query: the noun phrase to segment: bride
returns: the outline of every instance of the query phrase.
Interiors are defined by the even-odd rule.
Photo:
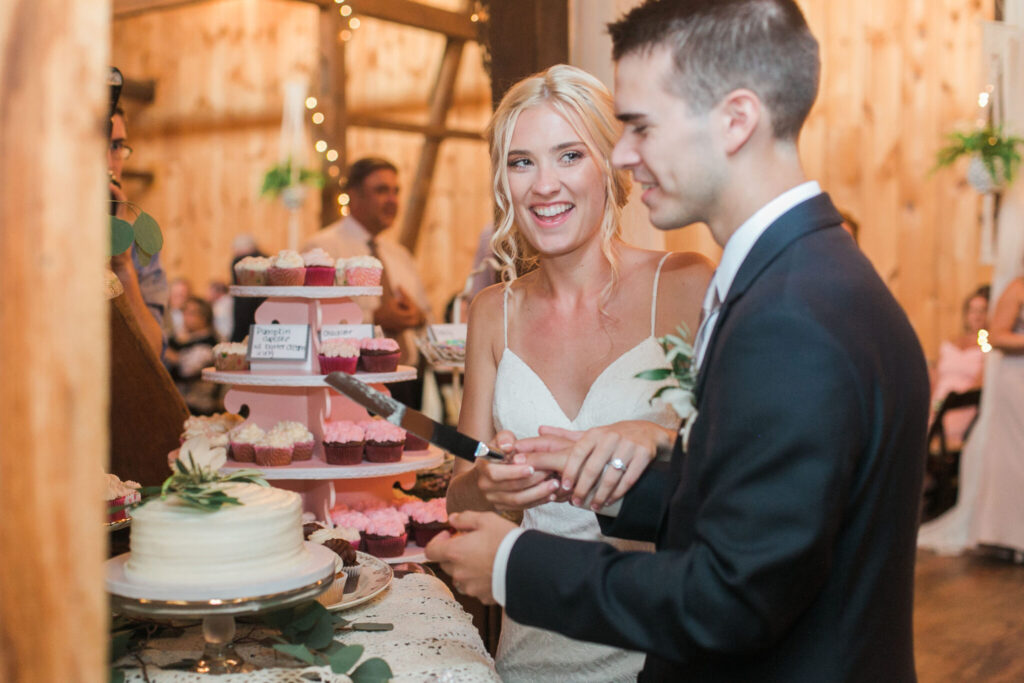
[[[613,169],[609,157],[620,132],[608,91],[596,78],[574,67],[559,65],[517,83],[507,92],[491,120],[489,135],[498,218],[492,245],[503,264],[503,283],[484,290],[474,299],[469,317],[465,387],[459,429],[504,449],[516,439],[536,436],[541,424],[577,431],[626,420],[657,422],[667,444],[673,442],[679,421],[671,407],[649,400],[660,384],[634,377],[640,371],[668,365],[655,337],[671,332],[681,323],[694,331],[712,269],[704,258],[692,253],[666,253],[635,248],[620,240],[619,216],[630,190],[627,173]],[[623,549],[639,549],[646,545],[601,537],[594,513],[565,503],[558,479],[528,467],[519,456],[508,464],[458,463],[448,494],[449,510],[523,510],[523,526],[573,538],[603,540]],[[554,633],[517,624],[504,617],[496,665],[503,681],[633,681],[642,666],[644,655],[571,640]],[[616,471],[622,491],[643,472],[651,457],[635,457]]]

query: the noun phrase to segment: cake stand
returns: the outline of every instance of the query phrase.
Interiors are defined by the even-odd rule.
[[[202,618],[202,627],[205,644],[204,650],[192,671],[211,674],[242,673],[254,671],[258,668],[243,660],[232,645],[235,633],[235,615],[254,614],[290,606],[313,599],[326,590],[334,579],[336,553],[318,544],[305,542],[310,558],[289,577],[269,582],[220,588],[185,586],[154,585],[130,580],[123,571],[129,552],[108,560],[106,567],[106,584],[114,610],[127,615],[151,618],[182,617]]]

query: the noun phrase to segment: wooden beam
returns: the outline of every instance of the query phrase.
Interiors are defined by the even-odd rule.
[[[423,135],[429,138],[441,139],[452,138],[478,140],[484,140],[484,134],[479,131],[453,129],[442,126],[416,124],[385,119],[371,114],[365,114],[354,112],[348,115],[348,125],[351,126],[414,133]]]
[[[441,137],[427,137],[424,142],[417,170],[414,177],[399,239],[401,243],[414,253],[429,195],[441,141]],[[447,43],[431,98],[428,127],[443,128],[453,99],[458,69],[465,41],[459,39],[449,38]]]
[[[151,11],[171,9],[183,6],[207,2],[210,0],[113,0],[113,19],[120,19],[137,15]]]
[[[155,98],[156,81],[153,79],[137,79],[125,78],[121,94],[122,99],[130,99],[145,104],[151,103]]]
[[[4,48],[0,53],[0,98],[5,112],[0,132],[0,248],[4,265],[0,272],[0,287],[5,299],[0,309],[0,377],[4,386],[0,394],[0,562],[0,678],[6,681],[108,681],[109,608],[103,585],[107,538],[102,472],[107,460],[108,351],[107,306],[103,296],[103,273],[108,241],[105,139],[110,30],[110,3],[93,0],[36,0],[0,3]]]
[[[478,24],[470,19],[470,13],[452,12],[409,0],[348,0],[354,11],[354,16],[364,16],[418,28],[443,34],[449,37],[464,40],[478,40]],[[332,0],[302,0],[317,4],[323,8],[337,10],[338,5]]]

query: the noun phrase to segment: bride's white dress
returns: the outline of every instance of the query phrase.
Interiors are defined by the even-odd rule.
[[[571,419],[565,414],[547,386],[534,370],[508,347],[507,290],[505,308],[505,347],[497,369],[492,412],[495,430],[511,430],[519,438],[536,436],[541,425],[581,430],[630,419],[649,420],[670,428],[678,427],[679,418],[670,407],[659,401],[652,404],[650,398],[657,389],[665,384],[636,378],[638,372],[657,367],[667,367],[663,351],[654,337],[657,287],[664,256],[655,273],[651,309],[651,334],[608,365],[592,384],[577,415]],[[573,681],[592,683],[604,681],[634,681],[643,664],[644,654],[573,640],[553,632],[519,624],[504,615],[497,657],[497,669],[504,682]],[[572,538],[607,542],[622,550],[652,551],[652,544],[627,541],[602,536],[594,512],[574,507],[568,503],[547,503],[525,511],[522,526]]]

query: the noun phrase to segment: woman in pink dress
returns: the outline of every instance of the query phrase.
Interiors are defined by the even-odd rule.
[[[962,333],[956,337],[942,342],[935,371],[931,405],[934,413],[950,392],[962,392],[981,386],[984,367],[984,355],[978,342],[978,333],[986,324],[989,296],[989,286],[984,286],[969,295],[963,306]],[[976,415],[976,408],[970,407],[947,412],[942,420],[947,442],[957,448],[963,442],[968,428]]]

